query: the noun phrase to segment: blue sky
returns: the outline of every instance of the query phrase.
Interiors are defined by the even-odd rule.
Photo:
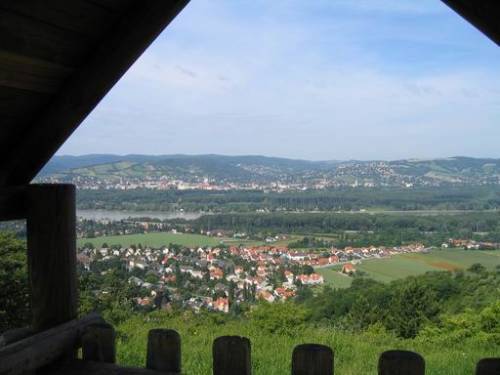
[[[438,0],[193,0],[134,65],[60,150],[58,154],[111,153],[170,154],[174,153],[197,154],[214,153],[234,155],[257,154],[317,160],[429,158],[459,155],[500,158],[500,48]]]

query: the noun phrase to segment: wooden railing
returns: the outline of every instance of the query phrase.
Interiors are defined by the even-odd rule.
[[[113,326],[105,322],[97,315],[93,314],[61,325],[10,344],[0,349],[0,375],[9,374],[20,374],[36,370],[37,373],[54,375],[73,374],[107,374],[178,375],[182,374],[181,337],[174,329],[154,329],[148,332],[147,351],[145,360],[146,368],[136,368],[122,367],[115,364],[116,356],[116,335]],[[252,370],[251,345],[249,338],[237,336],[223,336],[215,339],[212,346],[213,364],[213,375],[250,375]],[[334,375],[334,351],[328,346],[316,344],[302,344],[294,348],[291,360],[291,375]],[[420,355],[410,351],[391,350],[381,353],[378,364],[378,375],[425,375],[425,359]],[[476,375],[500,375],[500,357],[480,360],[476,367]],[[71,355],[77,348],[81,348],[81,359],[76,359]]]

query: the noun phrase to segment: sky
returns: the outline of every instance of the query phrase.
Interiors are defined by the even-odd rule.
[[[193,0],[165,30],[79,127],[57,153],[76,155],[93,153],[136,154],[189,154],[264,155],[316,160],[434,158],[454,156],[500,157],[500,48],[438,0]]]

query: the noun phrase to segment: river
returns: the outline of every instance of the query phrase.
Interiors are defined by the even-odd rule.
[[[146,217],[163,220],[168,219],[176,219],[178,218],[188,220],[193,220],[198,218],[203,215],[203,213],[195,212],[178,212],[180,211],[173,212],[151,211],[132,211],[110,210],[83,209],[77,210],[77,216],[85,219],[96,220],[111,220],[115,221],[129,218]]]

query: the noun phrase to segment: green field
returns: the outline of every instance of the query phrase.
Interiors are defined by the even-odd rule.
[[[454,249],[436,249],[427,254],[420,253],[396,255],[390,258],[365,260],[356,266],[357,270],[365,272],[367,276],[376,280],[384,282],[389,282],[396,279],[403,278],[408,276],[421,274],[430,271],[440,271],[465,269],[476,263],[480,263],[491,270],[500,264],[500,251],[470,251]],[[321,268],[317,270],[325,278],[325,282],[333,286],[341,288],[350,286],[352,279],[340,273],[341,266],[338,265],[327,268]]]
[[[92,243],[95,247],[100,247],[103,243],[107,243],[109,246],[114,245],[118,245],[127,246],[141,244],[146,246],[155,247],[167,246],[171,243],[189,247],[202,246],[215,246],[221,243],[221,239],[197,234],[191,234],[163,232],[155,232],[153,233],[110,236],[104,236],[93,238],[82,238],[77,241],[78,246],[82,246],[88,242]]]
[[[386,332],[351,333],[330,327],[326,328],[300,325],[293,334],[270,333],[258,324],[242,320],[223,323],[220,318],[216,319],[189,313],[178,315],[157,312],[152,319],[147,316],[138,315],[117,326],[117,360],[120,365],[143,367],[146,356],[146,346],[148,330],[156,328],[171,328],[179,332],[182,342],[182,373],[194,375],[212,374],[212,343],[216,337],[224,335],[234,335],[248,337],[251,342],[252,375],[268,375],[291,374],[291,357],[294,346],[305,343],[317,343],[332,347],[335,353],[335,373],[346,375],[376,375],[378,357],[383,351],[393,349],[412,350],[421,354],[426,359],[426,375],[458,375],[473,374],[475,365],[480,358],[498,356],[499,345],[466,337],[460,340],[440,341],[436,342],[423,339],[405,340],[396,338]]]

